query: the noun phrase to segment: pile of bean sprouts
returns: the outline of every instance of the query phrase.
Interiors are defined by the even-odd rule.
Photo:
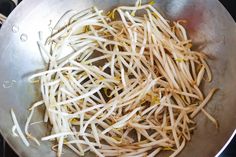
[[[30,109],[30,113],[25,126],[25,136],[39,144],[41,143],[28,130],[35,109],[42,105],[46,107],[44,122],[51,124],[52,128],[49,135],[40,139],[43,141],[54,140],[58,143],[52,147],[57,153],[58,157],[62,155],[64,147],[68,147],[79,156],[84,156],[86,152],[91,151],[100,157],[114,156],[131,157],[154,157],[162,151],[167,151],[171,153],[171,157],[177,156],[191,138],[191,134],[196,127],[194,118],[200,111],[217,125],[216,121],[204,108],[217,89],[213,89],[205,96],[199,87],[203,80],[211,81],[212,77],[210,70],[206,62],[207,57],[204,53],[195,51],[191,49],[192,44],[181,21],[171,22],[167,20],[150,4],[142,5],[140,0],[133,6],[120,6],[106,14],[94,7],[79,12],[67,11],[52,30],[52,34],[44,41],[38,42],[43,59],[48,65],[47,70],[33,75],[28,79],[32,82],[40,82],[42,100],[34,104]],[[21,132],[21,136],[26,143],[28,141]],[[19,131],[19,126],[15,125],[13,129]]]

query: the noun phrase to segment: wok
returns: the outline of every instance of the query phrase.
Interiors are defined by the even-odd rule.
[[[107,10],[119,5],[125,5],[134,4],[135,0],[37,0],[24,0],[12,13],[1,29],[0,34],[0,105],[0,130],[5,139],[18,154],[23,157],[39,157],[43,156],[52,157],[56,155],[51,149],[51,142],[45,142],[38,146],[32,144],[30,148],[27,148],[20,139],[12,136],[11,128],[13,124],[10,114],[10,108],[14,109],[21,127],[23,128],[25,122],[28,114],[27,110],[29,106],[40,98],[39,89],[36,85],[28,83],[27,78],[32,73],[44,68],[43,62],[36,43],[38,39],[38,32],[47,29],[50,22],[52,26],[67,10],[74,9],[81,10],[94,5],[101,9]],[[202,114],[197,115],[197,128],[193,135],[191,140],[179,156],[186,157],[196,157],[200,156],[205,157],[211,157],[216,155],[230,137],[236,126],[236,96],[235,92],[236,82],[236,54],[235,50],[236,40],[236,25],[232,18],[223,6],[216,0],[156,0],[155,6],[168,18],[172,20],[185,19],[189,22],[186,25],[189,32],[189,36],[193,39],[195,49],[200,49],[210,55],[209,63],[214,77],[209,86],[203,86],[204,91],[208,91],[210,87],[216,87],[220,88],[219,92],[216,94],[206,108],[218,121],[221,126],[217,130],[214,125]],[[36,125],[30,129],[37,137],[44,136],[47,126],[43,125]],[[39,119],[42,115],[43,110],[38,112],[35,119]],[[70,157],[74,155],[69,153],[63,156]]]

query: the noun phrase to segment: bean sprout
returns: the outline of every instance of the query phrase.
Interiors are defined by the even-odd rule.
[[[11,114],[14,125],[12,130],[16,130],[14,129],[16,128],[18,134],[22,140],[24,144],[28,147],[31,145],[29,143],[22,131],[20,127],[15,114],[12,108],[11,110]],[[18,136],[17,135],[17,134],[14,133],[14,135]]]

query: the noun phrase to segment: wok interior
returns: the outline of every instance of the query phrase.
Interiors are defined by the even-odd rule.
[[[203,86],[205,94],[213,87],[220,88],[206,108],[218,121],[220,125],[218,130],[202,113],[197,116],[197,129],[194,133],[190,142],[187,143],[186,147],[179,156],[185,157],[190,156],[214,156],[225,143],[232,133],[235,128],[235,123],[236,117],[234,113],[235,109],[236,98],[234,95],[234,91],[236,75],[236,66],[234,48],[234,43],[236,43],[236,28],[233,20],[228,13],[218,1],[214,0],[158,0],[155,5],[168,19],[173,20],[185,19],[187,22],[186,26],[188,29],[190,38],[194,41],[194,48],[207,53],[210,57],[209,63],[213,73],[213,81],[207,86]],[[28,114],[27,110],[29,106],[40,98],[39,88],[34,84],[29,84],[26,77],[44,67],[36,42],[38,39],[38,31],[47,29],[50,19],[54,24],[64,12],[70,9],[82,10],[95,5],[101,9],[108,10],[120,5],[133,5],[136,1],[116,0],[90,0],[86,1],[68,0],[44,0],[40,1],[34,0],[25,0],[10,16],[0,32],[0,47],[1,53],[0,64],[1,82],[8,80],[16,80],[14,87],[8,89],[0,88],[1,107],[0,114],[0,128],[1,132],[5,138],[18,154],[25,157],[34,155],[35,157],[44,156],[55,156],[55,153],[51,151],[51,143],[47,142],[42,142],[40,147],[31,144],[31,148],[26,148],[22,143],[19,138],[14,138],[11,133],[11,128],[13,124],[9,112],[12,107],[15,111],[20,124],[23,128]],[[38,137],[45,136],[45,130],[50,126],[42,125],[36,125],[31,128],[33,133]],[[20,36],[23,32],[28,35],[28,39],[25,43],[20,40]],[[21,30],[17,33],[11,32],[12,25],[18,25]],[[42,117],[43,109],[40,109],[34,119],[39,119]],[[73,153],[64,154],[65,157],[73,156]],[[91,154],[86,155],[91,157]]]

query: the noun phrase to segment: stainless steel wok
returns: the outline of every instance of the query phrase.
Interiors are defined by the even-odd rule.
[[[107,10],[119,5],[130,4],[134,4],[135,0],[24,0],[13,12],[3,26],[0,32],[0,126],[0,130],[4,137],[16,152],[23,157],[52,157],[56,155],[51,150],[51,146],[50,142],[42,143],[39,147],[33,144],[28,148],[24,145],[20,139],[12,136],[11,129],[13,123],[9,112],[11,108],[14,108],[21,126],[23,127],[28,113],[27,108],[34,102],[40,98],[39,89],[34,85],[27,83],[27,76],[44,67],[36,42],[38,39],[38,31],[47,29],[50,21],[54,24],[65,11],[72,9],[77,9],[81,10],[96,5],[98,8]],[[203,114],[198,115],[197,120],[197,129],[194,133],[191,140],[179,156],[184,157],[211,157],[217,154],[232,134],[236,126],[236,30],[236,25],[232,18],[222,5],[216,0],[156,0],[156,7],[168,18],[173,20],[180,19],[185,19],[188,21],[187,26],[189,31],[189,35],[193,40],[196,49],[200,49],[207,53],[211,56],[210,64],[214,77],[213,81],[209,87],[204,87],[205,92],[211,87],[219,87],[220,90],[206,108],[219,121],[220,127],[218,130]],[[31,129],[39,137],[45,135],[45,130],[48,126],[37,125]],[[69,153],[63,156],[70,157],[74,155]],[[37,119],[41,115],[39,110]]]

